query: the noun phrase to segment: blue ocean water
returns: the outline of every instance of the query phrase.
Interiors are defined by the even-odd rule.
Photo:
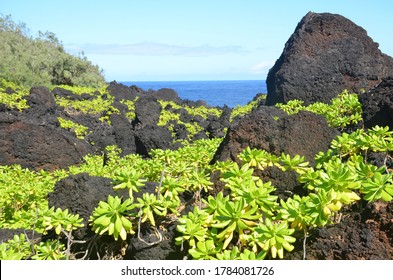
[[[204,100],[209,106],[222,106],[226,105],[232,108],[238,105],[245,105],[252,100],[255,95],[259,93],[267,93],[266,84],[265,80],[223,80],[221,81],[139,81],[132,81],[120,82],[123,84],[128,86],[135,85],[145,90],[150,90],[148,89],[157,90],[163,88],[170,88],[175,90],[178,94],[180,98],[196,101],[199,100]]]

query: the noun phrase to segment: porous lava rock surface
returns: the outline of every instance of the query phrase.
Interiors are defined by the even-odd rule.
[[[326,13],[318,13],[308,12],[298,24],[294,32],[286,43],[281,55],[269,72],[266,80],[268,93],[266,103],[268,105],[273,105],[277,103],[285,103],[293,99],[303,100],[306,105],[319,101],[327,103],[345,89],[358,93],[363,89],[368,90],[381,82],[382,78],[393,74],[393,58],[380,52],[378,45],[367,34],[366,30],[341,15]]]
[[[89,144],[76,138],[73,134],[59,127],[57,106],[53,96],[46,87],[32,87],[27,98],[27,104],[31,107],[21,112],[4,109],[0,113],[0,164],[4,165],[19,164],[23,167],[39,170],[40,169],[52,170],[64,168],[70,165],[81,163],[81,158],[92,151]]]
[[[262,106],[241,118],[234,121],[230,126],[227,134],[214,157],[213,161],[224,161],[228,159],[239,162],[238,155],[247,147],[265,150],[275,155],[279,155],[283,152],[294,156],[298,154],[305,157],[310,163],[314,163],[314,157],[318,152],[327,150],[333,138],[339,134],[336,129],[329,127],[324,117],[313,113],[304,111],[293,115],[288,115],[280,109],[274,107]]]
[[[83,219],[84,227],[78,230],[73,233],[77,239],[84,239],[88,233],[88,223],[90,216],[95,208],[98,206],[99,201],[107,201],[108,196],[123,195],[128,195],[128,194],[120,191],[116,191],[113,189],[112,180],[107,178],[90,176],[89,174],[85,173],[78,174],[69,176],[57,182],[55,186],[54,191],[48,194],[48,206],[62,209],[63,210],[68,209],[70,213],[77,214]]]
[[[390,129],[393,129],[393,76],[383,79],[379,85],[374,88],[359,95],[359,100],[362,105],[364,125],[366,128],[370,128],[376,125],[383,126],[389,126]]]
[[[339,223],[321,228],[315,228],[310,231],[306,240],[305,253],[305,258],[309,260],[389,260],[393,259],[393,203],[376,202],[367,204],[364,202],[361,202],[350,209],[343,210],[341,219]],[[298,236],[295,245],[295,249],[290,253],[286,255],[285,259],[297,260],[303,258],[304,251],[303,246],[304,236]]]
[[[46,127],[20,120],[10,123],[0,120],[0,164],[4,165],[19,164],[23,167],[38,170],[40,169],[51,170],[51,171],[80,163],[83,156],[87,154],[90,150],[88,146],[82,141],[56,128],[49,126]]]

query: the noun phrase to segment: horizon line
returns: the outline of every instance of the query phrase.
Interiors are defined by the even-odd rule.
[[[219,79],[209,80],[203,79],[200,79],[196,80],[113,80],[107,83],[113,82],[115,82],[114,81],[118,83],[127,82],[127,83],[132,82],[216,82],[235,81],[262,81],[266,82],[266,80],[264,79]]]

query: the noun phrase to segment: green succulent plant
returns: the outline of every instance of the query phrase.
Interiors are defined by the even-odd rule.
[[[282,153],[279,159],[280,164],[279,165],[279,166],[283,171],[292,170],[296,171],[298,174],[302,174],[306,172],[308,170],[309,166],[309,162],[306,162],[304,156],[296,155],[292,158],[289,154]]]
[[[60,117],[58,117],[58,120],[60,124],[60,127],[65,129],[69,129],[75,133],[76,137],[80,139],[84,139],[88,132],[88,127],[78,124],[70,120],[67,120]]]
[[[277,200],[278,197],[271,194],[277,189],[271,185],[271,182],[264,183],[260,179],[256,181],[251,180],[243,182],[237,185],[233,185],[231,188],[234,195],[234,200],[244,198],[247,204],[258,207],[262,213],[266,216],[270,217],[274,215],[276,211],[278,205]]]
[[[129,191],[129,196],[132,200],[133,198],[133,192],[139,192],[139,188],[145,185],[146,179],[141,178],[141,176],[139,172],[134,169],[120,169],[120,170],[116,172],[114,177],[113,184],[113,188],[114,190],[123,189],[127,188]]]
[[[318,189],[322,188],[328,192],[331,188],[336,192],[338,196],[338,200],[344,204],[349,204],[356,201],[361,198],[353,190],[359,189],[362,183],[358,180],[358,176],[354,168],[347,164],[342,163],[340,159],[336,158],[338,159],[333,159],[323,164],[324,170],[319,173],[321,184],[315,187]]]
[[[179,201],[175,201],[169,196],[167,200],[160,194],[158,199],[155,194],[149,193],[144,193],[141,198],[137,198],[137,203],[135,203],[135,207],[140,210],[138,215],[141,219],[141,222],[149,221],[151,225],[156,226],[156,223],[154,215],[165,217],[168,212],[168,207],[172,208],[174,212]]]
[[[65,248],[64,244],[60,243],[60,241],[58,240],[47,240],[44,242],[39,242],[41,243],[35,245],[34,247],[36,252],[32,257],[33,260],[64,260],[66,259]]]
[[[223,192],[219,192],[216,197],[209,195],[207,199],[202,199],[203,204],[204,202],[205,208],[204,206],[204,211],[213,217],[216,217],[217,215],[218,208],[223,207],[223,205],[229,201],[229,197],[223,195]]]
[[[291,225],[291,228],[302,231],[308,231],[308,228],[313,225],[313,219],[310,214],[311,214],[307,205],[310,198],[309,196],[305,196],[301,197],[298,195],[294,195],[293,198],[289,197],[286,201],[280,200],[281,207],[279,211],[279,217],[284,220],[288,221]]]
[[[236,180],[236,178],[240,178],[242,181],[249,180],[256,180],[259,178],[255,176],[253,176],[254,169],[250,168],[249,164],[245,164],[239,168],[239,165],[235,162],[234,164],[230,165],[222,175],[222,176],[221,180],[225,182],[229,182],[232,180]]]
[[[213,184],[210,180],[210,178],[208,174],[206,174],[202,171],[198,171],[194,170],[192,173],[188,182],[189,185],[191,190],[198,191],[205,190],[203,191],[207,192],[213,188],[211,187]]]
[[[183,244],[184,240],[188,242],[191,248],[195,248],[197,241],[204,241],[207,237],[207,228],[205,227],[209,216],[210,215],[203,210],[200,210],[198,207],[194,207],[193,211],[189,212],[187,215],[182,217],[178,219],[177,231],[181,232],[181,236],[176,237],[175,240],[176,244],[179,245]]]
[[[216,254],[216,258],[219,260],[240,260],[240,252],[238,246],[234,246],[230,249],[232,250],[225,249],[227,250],[222,250]]]
[[[264,223],[259,223],[256,227],[253,235],[253,239],[251,243],[254,244],[253,251],[255,252],[257,249],[255,245],[257,245],[266,252],[270,251],[272,258],[276,258],[278,256],[281,260],[284,256],[284,249],[290,253],[295,247],[290,243],[295,243],[296,238],[292,236],[295,230],[288,228],[287,222],[274,222],[269,219],[265,219]]]
[[[218,244],[218,246],[216,246],[215,241],[211,239],[208,239],[203,241],[198,241],[195,247],[190,248],[188,252],[195,260],[214,260],[216,259],[215,255],[222,250],[220,249],[221,244]]]
[[[367,179],[366,182],[362,184],[361,193],[365,194],[364,199],[368,201],[376,201],[380,199],[383,201],[388,202],[392,201],[393,197],[393,184],[392,177],[391,173],[387,174],[382,174],[379,172],[375,172],[373,176]]]
[[[250,250],[246,249],[241,253],[240,254],[240,260],[263,260],[266,258],[267,252],[263,250],[258,253],[256,253]]]
[[[101,235],[108,232],[108,235],[113,235],[114,239],[118,240],[119,236],[122,240],[126,240],[128,234],[134,234],[131,221],[128,218],[129,215],[128,212],[135,208],[130,198],[128,198],[122,202],[120,198],[116,196],[114,197],[109,194],[107,201],[108,202],[100,201],[98,205],[94,210],[91,216],[89,221],[93,231],[98,234]]]
[[[166,176],[162,181],[161,192],[162,193],[164,197],[170,196],[170,197],[174,196],[178,196],[179,193],[183,193],[185,190],[184,186],[185,184],[186,183],[178,178],[174,178],[170,176]]]
[[[39,213],[38,223],[37,221],[38,226],[42,226],[47,231],[53,229],[58,236],[62,230],[69,232],[76,229],[84,226],[82,222],[84,218],[80,218],[78,214],[70,214],[67,209],[63,210],[58,207],[55,211],[53,207],[49,209]]]
[[[307,207],[310,212],[310,216],[312,217],[312,224],[315,224],[317,226],[322,227],[331,222],[330,218],[342,208],[342,205],[336,192],[332,189],[328,191],[322,190],[324,189],[320,189],[315,193],[309,193],[310,199],[306,203]]]
[[[301,111],[310,111],[317,114],[323,115],[327,121],[330,126],[339,128],[343,128],[351,124],[356,124],[362,120],[362,107],[360,103],[356,94],[350,93],[346,90],[345,90],[335,98],[332,99],[331,104],[326,104],[319,102],[317,102],[307,106],[303,106],[304,101],[296,100],[290,100],[285,104],[279,103],[275,106],[280,109],[289,114],[296,114]]]
[[[243,116],[250,113],[256,108],[257,108],[260,101],[264,99],[266,99],[266,95],[261,95],[255,100],[254,100],[243,106],[238,105],[234,107],[231,113],[230,118],[230,122],[232,122],[235,118]]]
[[[5,105],[9,108],[11,109],[15,109],[19,111],[29,108],[27,104],[27,100],[24,98],[29,95],[28,89],[27,89],[22,86],[20,86],[15,83],[7,81],[4,79],[0,78],[0,104],[4,104]],[[14,92],[12,93],[7,92],[7,89],[10,89]]]
[[[251,167],[255,167],[263,171],[266,167],[270,167],[277,163],[279,158],[269,153],[264,150],[256,149],[251,149],[248,147],[242,151],[238,156],[241,161],[245,164],[247,164]]]
[[[31,246],[29,242],[27,240],[25,234],[22,234],[18,235],[14,235],[13,238],[7,241],[0,244],[0,260],[20,260],[24,259],[30,255],[32,254]]]
[[[243,197],[236,201],[229,201],[224,204],[219,204],[217,211],[216,222],[211,224],[212,227],[220,230],[217,235],[218,240],[223,240],[223,249],[227,248],[229,244],[232,240],[235,233],[239,233],[239,240],[244,242],[244,231],[249,229],[257,224],[257,220],[262,216],[258,212],[258,207],[255,205],[248,205]]]

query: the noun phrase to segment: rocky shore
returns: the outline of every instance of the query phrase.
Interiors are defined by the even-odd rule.
[[[365,30],[342,16],[328,13],[320,14],[309,12],[298,24],[294,32],[285,45],[283,52],[269,72],[267,82],[268,91],[266,100],[259,99],[251,112],[231,119],[232,109],[226,107],[209,108],[203,101],[197,102],[180,99],[176,92],[170,89],[146,91],[134,86],[127,87],[116,82],[111,82],[104,93],[76,93],[61,87],[50,89],[43,87],[32,87],[26,98],[29,109],[15,110],[0,103],[0,166],[17,164],[35,171],[43,170],[53,171],[82,163],[84,155],[93,154],[105,156],[107,146],[115,145],[121,149],[121,156],[136,154],[148,159],[152,150],[159,149],[175,150],[199,139],[223,138],[211,163],[229,160],[240,163],[239,154],[247,147],[265,150],[271,154],[279,156],[283,153],[304,156],[311,166],[315,166],[315,156],[320,152],[327,151],[333,139],[340,135],[354,131],[358,128],[371,128],[377,125],[393,128],[393,58],[381,52]],[[393,203],[376,202],[370,203],[360,202],[343,210],[341,223],[311,230],[307,239],[307,259],[393,259]],[[114,190],[110,179],[83,173],[69,176],[57,182],[53,192],[48,195],[49,207],[68,209],[71,213],[78,214],[87,221],[97,204],[111,195],[124,194]],[[125,259],[181,259],[189,257],[186,250],[175,244],[175,239],[178,235],[176,221],[162,231],[163,241],[152,246],[140,240],[148,240],[153,232],[151,228],[143,228],[140,238],[133,236],[124,243],[115,241],[109,236],[100,238],[97,247],[101,257],[119,255],[119,251],[125,248],[121,256]],[[317,102],[328,103],[345,89],[358,94],[362,109],[362,122],[342,128],[331,127],[323,116],[305,111],[290,116],[273,105],[296,99],[307,105]],[[255,175],[277,187],[276,195],[284,199],[290,194],[303,194],[296,172],[282,172],[273,166]],[[104,110],[85,113],[70,106],[65,106],[63,102],[93,101],[98,97],[109,104]],[[86,128],[87,132],[81,138],[73,130],[62,127],[58,118],[72,121]],[[298,235],[294,251],[285,254],[287,259],[303,259],[303,237]],[[74,232],[76,240],[91,240],[96,235],[87,226]],[[0,229],[0,241],[5,241],[23,230]],[[215,173],[209,178],[214,185],[211,194],[224,191]],[[140,193],[154,193],[158,182],[146,182]],[[370,154],[371,161],[381,167],[381,154]],[[389,170],[393,168],[393,161],[386,161],[386,165]],[[43,236],[36,234],[43,240],[50,239],[51,235]],[[195,109],[204,112],[196,114]],[[204,193],[205,198],[211,193]]]

